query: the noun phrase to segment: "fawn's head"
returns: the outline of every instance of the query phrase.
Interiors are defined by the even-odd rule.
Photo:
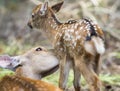
[[[55,15],[54,14],[58,12],[60,9],[63,3],[63,1],[61,2],[56,4],[50,7],[49,8],[48,2],[44,2],[43,4],[40,4],[35,7],[32,12],[32,17],[30,21],[28,22],[28,26],[31,28],[35,27],[36,28],[40,29],[46,27],[44,26],[47,21],[48,23],[48,19],[53,18],[55,19]]]

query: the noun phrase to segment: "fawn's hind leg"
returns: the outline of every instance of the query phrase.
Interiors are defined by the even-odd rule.
[[[86,63],[83,57],[84,56],[79,56],[75,57],[75,64],[78,68],[79,66],[79,70],[82,74],[86,81],[89,85],[90,89],[90,91],[101,91],[101,83],[98,77],[91,67],[90,68],[89,64]]]
[[[101,62],[100,59],[100,54],[97,54],[95,57],[94,61],[93,59],[94,65],[93,63],[93,68],[96,74],[99,75]]]
[[[81,90],[80,81],[81,75],[79,71],[79,69],[76,65],[75,67],[75,62],[73,66],[74,75],[73,86],[74,84],[75,91],[80,91]]]

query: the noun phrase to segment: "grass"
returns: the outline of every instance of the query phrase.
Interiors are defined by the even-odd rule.
[[[17,43],[13,41],[13,42],[6,44],[2,42],[4,41],[0,40],[0,55],[4,54],[13,55],[18,55],[23,53],[23,51],[24,53],[26,49],[26,51],[32,47],[30,44],[28,44],[22,45],[22,46]]]
[[[120,75],[112,75],[104,74],[100,74],[100,78],[102,81],[102,82],[112,85],[119,85],[120,87]],[[45,81],[53,83],[53,84],[58,85],[59,75],[58,71],[57,73],[51,75],[43,79]],[[71,71],[69,75],[68,82],[68,87],[72,86],[73,79],[74,75],[73,77],[73,72]],[[82,76],[81,81],[82,86],[86,85],[86,82]]]
[[[0,79],[6,75],[13,75],[14,73],[14,72],[9,70],[0,68]]]
[[[120,75],[110,75],[106,74],[106,75],[101,74],[100,77],[101,80],[105,83],[112,85],[116,85],[120,86]],[[57,86],[58,84],[59,76],[59,72],[57,72],[53,74],[42,79],[43,80],[47,82],[51,83]],[[11,71],[6,69],[1,69],[0,67],[0,78],[4,77],[6,75],[12,75],[15,73]],[[71,71],[69,75],[68,81],[67,85],[68,83],[68,87],[72,86],[73,78],[73,72]],[[85,80],[83,78],[82,76],[81,81],[82,86],[85,86],[86,84]]]
[[[112,85],[119,85],[120,87],[120,75],[100,75],[100,79],[104,82]]]
[[[43,79],[45,81],[52,83],[56,85],[58,85],[59,77],[59,72],[57,72]],[[73,79],[74,75],[73,77],[73,71],[70,71],[70,72],[67,85],[68,85],[68,87],[72,86]],[[81,80],[82,81],[82,85],[85,85],[86,84],[84,78],[83,80],[83,76]]]
[[[118,52],[116,56],[118,57],[116,58],[120,58],[120,52]]]

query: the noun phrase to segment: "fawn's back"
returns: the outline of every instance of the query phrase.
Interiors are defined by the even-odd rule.
[[[104,52],[104,46],[102,38],[103,40],[103,33],[102,31],[97,24],[96,24],[92,21],[88,19],[83,19],[81,20],[72,22],[72,21],[61,25],[61,26],[58,31],[55,38],[55,47],[57,47],[61,48],[61,50],[67,51],[71,54],[75,55],[79,54],[78,55],[83,53],[84,55],[84,50],[85,50],[91,54],[95,55],[94,54],[96,53],[101,54]],[[98,49],[101,48],[101,50]],[[62,46],[63,45],[65,46]]]

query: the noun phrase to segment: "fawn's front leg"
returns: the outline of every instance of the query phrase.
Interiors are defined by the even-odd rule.
[[[90,87],[90,91],[101,91],[101,83],[98,77],[91,67],[89,65],[91,64],[87,64],[84,59],[83,56],[79,56],[75,57],[75,64],[78,68],[79,66],[79,70],[82,74],[86,81],[89,85]]]
[[[59,83],[59,87],[64,90],[66,89],[66,86],[67,82],[70,69],[71,63],[71,61],[69,60],[67,60],[66,55],[60,62],[60,72]]]
[[[80,82],[81,74],[79,70],[79,67],[76,66],[74,62],[73,68],[74,74],[74,78],[73,83],[75,91],[80,91],[81,89]]]

